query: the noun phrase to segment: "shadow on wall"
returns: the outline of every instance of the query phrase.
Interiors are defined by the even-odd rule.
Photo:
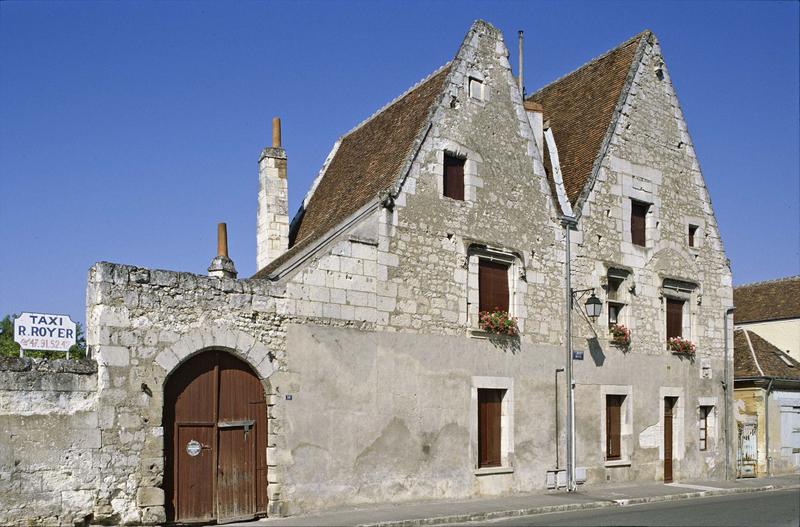
[[[504,352],[510,352],[513,356],[521,350],[520,339],[517,335],[512,337],[504,335],[489,335],[488,338],[489,342],[496,348],[501,350]]]
[[[605,359],[605,355],[597,337],[594,337],[587,339],[587,342],[590,354],[596,366],[601,367],[603,366]]]

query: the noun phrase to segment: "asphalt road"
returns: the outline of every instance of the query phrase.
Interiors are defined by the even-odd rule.
[[[573,512],[555,513],[505,519],[486,522],[463,524],[464,527],[479,525],[503,527],[510,526],[625,526],[668,527],[689,526],[718,527],[754,527],[759,526],[800,527],[800,489],[785,490],[760,492],[635,505]]]

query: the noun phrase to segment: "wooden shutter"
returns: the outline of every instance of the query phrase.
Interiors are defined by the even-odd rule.
[[[509,265],[505,263],[481,259],[479,261],[479,311],[489,311],[502,310],[508,312],[509,308],[509,299],[508,276]]]
[[[493,467],[501,465],[501,407],[504,390],[488,389],[478,389],[478,433],[479,467]]]
[[[649,206],[648,204],[635,201],[631,201],[631,239],[632,243],[641,246],[646,246],[646,216]]]
[[[689,225],[688,236],[689,234],[689,247],[695,247],[695,235],[697,228],[697,226],[691,225]]]
[[[667,335],[667,339],[674,337],[678,337],[682,336],[682,317],[684,301],[667,298],[667,319],[666,323]]]
[[[606,460],[617,460],[621,458],[621,442],[620,438],[621,428],[621,409],[624,396],[616,395],[607,395],[606,398]]]
[[[444,168],[443,191],[444,196],[459,200],[464,200],[464,168],[465,160],[461,159],[445,154],[444,159]]]

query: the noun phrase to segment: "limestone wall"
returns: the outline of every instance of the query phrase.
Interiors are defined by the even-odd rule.
[[[82,525],[92,519],[94,501],[101,477],[98,471],[101,441],[96,403],[97,367],[92,360],[57,360],[0,358],[0,525]]]

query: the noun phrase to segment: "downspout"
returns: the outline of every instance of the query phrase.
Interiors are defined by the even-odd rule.
[[[560,470],[560,461],[559,452],[560,448],[559,441],[559,419],[558,396],[558,373],[564,371],[564,368],[556,368],[554,373],[555,401],[555,444],[556,462],[555,466],[556,470],[556,487],[558,487],[557,478],[558,471]]]
[[[772,467],[770,451],[769,418],[769,398],[775,378],[771,377],[766,390],[765,399],[765,443],[767,470],[767,476],[772,477]]]
[[[728,320],[735,310],[735,306],[725,309],[724,316],[724,371],[722,384],[724,399],[724,428],[725,450],[725,479],[730,481],[730,405],[729,400],[732,396],[732,392],[729,391],[729,352],[728,329]]]
[[[571,269],[571,239],[570,232],[577,224],[574,217],[563,216],[561,221],[565,229],[565,273],[566,317],[566,360],[565,364],[567,397],[567,491],[575,491],[575,433],[574,410],[574,388],[572,354],[572,306]]]

